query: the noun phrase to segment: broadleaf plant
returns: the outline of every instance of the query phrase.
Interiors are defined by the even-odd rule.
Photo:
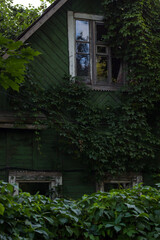
[[[0,184],[0,210],[3,205],[3,214],[0,214],[0,238],[10,240],[21,239],[30,240],[57,239],[65,240],[69,239],[80,240],[80,239],[87,240],[91,239],[94,240],[117,240],[144,239],[151,240],[160,238],[160,216],[160,190],[150,187],[135,186],[133,189],[123,190],[112,190],[108,193],[102,192],[95,193],[91,195],[85,195],[79,200],[56,199],[52,200],[44,196],[36,194],[32,196],[28,193],[22,192],[14,197],[13,186],[2,181]]]

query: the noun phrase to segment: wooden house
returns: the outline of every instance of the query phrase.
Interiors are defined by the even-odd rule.
[[[31,70],[35,80],[40,82],[45,88],[57,84],[65,75],[80,76],[87,85],[94,90],[94,101],[100,104],[110,103],[111,104],[116,104],[114,93],[115,88],[112,84],[111,77],[115,77],[118,85],[123,85],[125,81],[125,74],[122,62],[115,62],[117,68],[113,72],[110,49],[107,47],[103,38],[104,31],[103,12],[103,7],[99,0],[55,0],[55,2],[43,13],[44,14],[19,36],[19,40],[31,43],[31,46],[41,52],[42,54],[35,59],[31,66]],[[0,179],[18,184],[24,191],[29,191],[32,193],[39,191],[43,194],[48,190],[57,187],[61,187],[63,196],[77,198],[85,194],[89,194],[98,190],[104,190],[106,184],[111,184],[114,188],[117,184],[121,184],[125,187],[130,186],[142,181],[141,175],[133,174],[127,175],[117,179],[108,176],[102,184],[98,187],[95,181],[88,182],[84,181],[83,168],[82,163],[74,161],[58,151],[56,146],[57,136],[53,130],[41,129],[42,146],[41,153],[38,152],[34,136],[34,127],[29,119],[25,126],[15,126],[16,117],[12,112],[4,93],[2,93],[0,105]]]

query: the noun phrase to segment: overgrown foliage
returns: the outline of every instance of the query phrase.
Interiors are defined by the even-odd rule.
[[[127,63],[128,73],[128,78],[130,85],[130,89],[131,93],[129,96],[129,104],[135,105],[133,109],[140,110],[150,110],[150,108],[153,108],[155,103],[159,102],[160,94],[159,96],[160,80],[160,68],[159,64],[160,54],[160,35],[159,31],[160,17],[160,4],[159,0],[146,0],[148,1],[141,0],[129,1],[106,0],[103,4],[105,9],[104,14],[105,14],[107,35],[106,36],[106,40],[109,46],[113,48],[114,55],[122,59]]]
[[[105,18],[107,31],[106,38],[107,43],[112,49],[112,54],[127,63],[127,77],[128,85],[126,91],[121,93],[121,104],[116,107],[108,106],[101,108],[94,106],[92,99],[93,93],[82,84],[78,83],[74,83],[68,78],[61,84],[50,90],[40,89],[28,74],[30,81],[26,81],[28,85],[22,87],[20,94],[18,99],[24,99],[19,103],[15,102],[16,110],[22,113],[29,110],[35,113],[44,113],[46,117],[46,124],[57,129],[61,138],[60,146],[68,151],[75,158],[81,158],[86,165],[86,169],[95,171],[99,180],[103,176],[105,171],[112,174],[119,174],[123,172],[133,171],[137,172],[141,171],[159,171],[159,163],[158,165],[160,141],[159,139],[160,97],[160,37],[160,4],[158,0],[136,0],[132,1],[107,0],[103,1]]]
[[[82,239],[87,240],[102,240],[106,239],[111,240],[128,240],[132,239],[141,240],[154,240],[160,238],[160,191],[150,187],[137,186],[132,189],[124,190],[113,190],[108,193],[97,193],[89,196],[85,195],[80,199],[76,201],[73,200],[59,199],[52,200],[44,196],[37,194],[33,196],[28,193],[21,192],[18,196],[13,196],[14,188],[12,185],[1,182],[0,187],[0,239],[9,240],[14,240],[18,239],[29,240],[36,239],[40,240],[45,239],[64,240],[71,239],[78,240]]]
[[[155,147],[159,147],[159,140],[151,133],[151,127],[148,128],[148,124],[143,114],[139,112],[135,113],[131,108],[122,103],[122,106],[117,107],[105,106],[102,108],[96,107],[92,101],[93,94],[92,90],[88,89],[84,84],[78,82],[73,84],[70,78],[66,78],[61,83],[61,84],[49,90],[40,89],[38,85],[28,79],[15,98],[11,98],[12,103],[19,116],[23,118],[24,114],[30,112],[33,116],[37,116],[37,121],[34,123],[38,125],[46,125],[50,128],[55,128],[60,137],[59,145],[62,151],[64,151],[69,154],[74,159],[81,158],[81,160],[86,167],[87,171],[96,171],[97,180],[103,178],[105,172],[113,174],[120,174],[124,172],[131,171],[138,172],[145,168],[148,168],[149,161],[155,159],[155,155],[156,151]],[[46,116],[46,120],[38,122],[38,114],[42,113]],[[157,168],[157,164],[152,161],[152,165]]]

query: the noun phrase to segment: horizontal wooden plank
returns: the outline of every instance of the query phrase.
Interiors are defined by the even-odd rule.
[[[47,127],[46,125],[38,124],[34,124],[35,121],[41,120],[45,120],[45,116],[42,114],[38,114],[37,116],[33,117],[32,115],[32,118],[29,114],[23,115],[23,123],[19,123],[21,122],[21,117],[18,117],[15,113],[9,112],[0,112],[0,128],[18,129],[46,129]]]
[[[23,125],[17,124],[17,125],[10,123],[0,123],[0,128],[4,129],[8,128],[6,129],[21,129],[36,130],[47,129],[47,126],[45,125],[40,125],[26,124],[21,124]]]
[[[37,114],[37,116],[31,116],[31,114],[23,114],[23,116],[17,116],[16,113],[10,112],[0,112],[0,120],[1,124],[3,122],[7,123],[5,122],[9,123],[14,122],[21,119],[22,117],[24,120],[24,122],[29,122],[33,123],[36,120],[43,120],[45,119],[45,115],[41,114]]]
[[[62,176],[62,173],[58,172],[54,172],[38,171],[10,171],[9,174],[11,176],[16,176],[17,178],[20,177],[18,178],[27,177],[29,174],[31,178],[31,176],[32,176],[36,178],[39,177],[40,179],[42,175],[44,179],[45,178],[47,178],[48,177],[52,179],[52,177],[58,176]]]

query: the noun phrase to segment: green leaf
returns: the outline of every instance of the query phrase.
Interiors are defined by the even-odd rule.
[[[44,220],[45,218],[52,226],[54,224],[54,220],[50,217],[44,216]]]
[[[44,239],[49,239],[49,236],[47,232],[41,229],[35,229],[34,231],[44,236],[46,238]]]
[[[114,226],[114,224],[107,224],[106,223],[105,228],[109,228]]]
[[[62,224],[64,224],[68,222],[68,219],[66,218],[59,218],[59,222]]]
[[[93,234],[89,234],[89,236],[88,236],[91,240],[95,240],[96,239],[94,235]]]
[[[4,205],[0,203],[0,215],[3,215],[5,210],[5,209]]]
[[[117,231],[115,232],[119,232],[121,230],[121,226],[114,226],[114,229]]]
[[[70,226],[66,226],[64,227],[68,230],[67,231],[70,235],[71,237],[73,235],[73,231]]]

